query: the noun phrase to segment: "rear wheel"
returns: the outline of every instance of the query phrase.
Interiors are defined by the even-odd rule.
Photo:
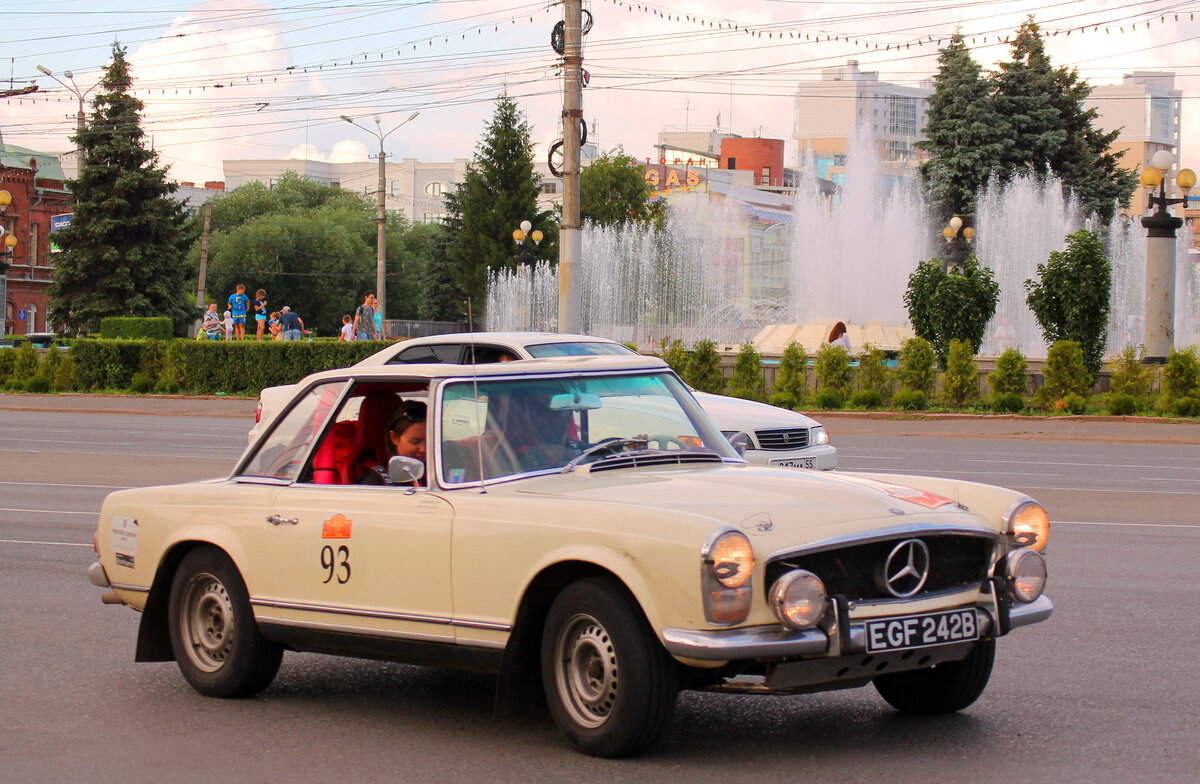
[[[969,706],[982,694],[988,682],[994,661],[995,639],[984,639],[979,641],[964,659],[940,664],[926,669],[884,675],[874,679],[874,685],[882,697],[897,710],[910,714],[932,715],[956,712]]]
[[[639,753],[654,744],[669,721],[678,693],[678,668],[653,633],[633,598],[613,579],[596,578],[579,581],[567,587],[555,600],[547,617],[541,652],[543,681],[551,713],[559,729],[575,747],[586,753],[609,758]]]
[[[223,552],[211,547],[202,547],[188,553],[180,564],[172,584],[169,609],[169,628],[173,652],[183,676],[200,693],[214,697],[241,697],[253,695],[269,686],[278,671],[283,649],[262,637],[254,620],[246,587],[234,564]]]

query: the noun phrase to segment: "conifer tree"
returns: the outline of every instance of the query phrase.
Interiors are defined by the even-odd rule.
[[[545,236],[536,248],[530,242],[525,248],[529,253],[529,262],[557,257],[556,226],[549,211],[538,210],[539,176],[534,173],[529,126],[524,114],[507,94],[497,99],[494,113],[477,148],[475,158],[468,167],[465,180],[445,200],[452,240],[449,249],[450,270],[463,295],[471,299],[477,321],[486,296],[488,269],[515,268],[517,251],[512,234],[526,219]]]
[[[158,154],[145,148],[139,115],[144,103],[129,94],[132,78],[125,48],[114,42],[111,61],[100,80],[100,93],[95,97],[90,122],[75,139],[84,151],[77,178],[68,183],[74,199],[73,223],[55,236],[63,251],[56,256],[55,280],[50,290],[50,306],[55,320],[75,335],[98,331],[101,318],[109,316],[168,316],[174,321],[176,334],[183,335],[196,312],[189,304],[185,250],[190,243],[184,206],[170,197],[177,186],[166,179],[166,169],[158,166]]]
[[[991,87],[980,66],[971,56],[960,31],[955,31],[948,46],[940,50],[936,89],[930,97],[925,130],[926,139],[917,143],[918,147],[929,152],[932,158],[920,166],[929,203],[939,222],[943,223],[955,215],[973,214],[976,192],[987,179],[993,166],[1013,143],[1005,120],[996,110],[990,98]]]

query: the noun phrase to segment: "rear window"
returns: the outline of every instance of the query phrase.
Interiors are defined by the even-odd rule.
[[[541,358],[563,356],[611,355],[631,355],[637,353],[622,344],[601,342],[557,342],[525,346],[532,358]]]

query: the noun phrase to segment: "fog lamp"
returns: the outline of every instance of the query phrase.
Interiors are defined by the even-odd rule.
[[[1042,595],[1046,584],[1047,572],[1044,559],[1036,552],[1027,548],[1022,548],[1010,552],[1005,558],[1005,571],[1013,597],[1021,603],[1030,603]]]
[[[816,575],[806,570],[796,569],[786,573],[776,581],[770,592],[769,603],[776,616],[783,625],[798,629],[811,628],[819,622],[825,613],[827,596],[823,583]]]

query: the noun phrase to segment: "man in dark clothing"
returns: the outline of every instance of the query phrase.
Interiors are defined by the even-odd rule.
[[[279,318],[282,326],[282,330],[283,340],[299,341],[305,331],[302,319],[287,306],[285,306],[281,309]]]

